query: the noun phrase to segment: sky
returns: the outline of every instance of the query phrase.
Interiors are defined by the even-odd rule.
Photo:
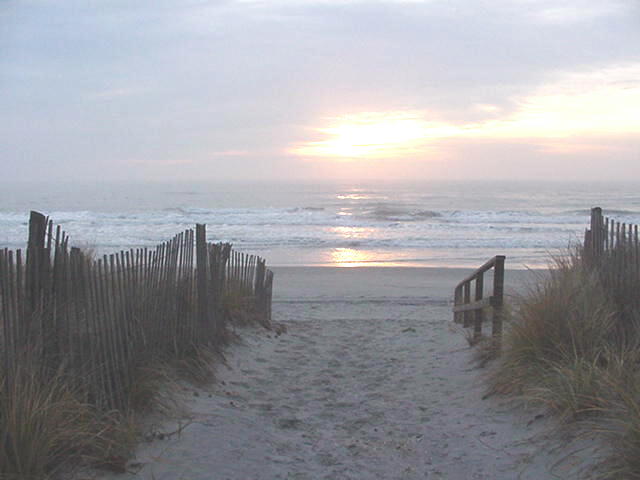
[[[100,0],[0,0],[0,163],[5,181],[41,178],[49,181],[101,179],[157,181],[170,180],[263,180],[267,181],[484,179],[547,180],[640,180],[640,1],[636,0],[381,0],[377,1],[335,0]]]

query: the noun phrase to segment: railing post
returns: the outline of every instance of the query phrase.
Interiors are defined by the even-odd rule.
[[[455,290],[454,297],[454,307],[458,306],[462,304],[462,288],[461,286],[457,286]],[[455,312],[454,310],[454,322],[457,323],[461,323],[461,318],[460,318],[463,314],[460,312]]]
[[[469,281],[464,284],[463,288],[464,292],[464,303],[466,304],[470,303],[470,281]],[[465,311],[464,313],[463,311],[463,316],[464,320],[463,325],[465,328],[470,326],[472,322],[471,319],[471,312],[467,311]]]
[[[497,342],[499,342],[502,334],[503,312],[504,280],[504,268],[505,256],[500,255],[495,257],[494,276],[493,298],[494,296],[493,311],[492,335]]]
[[[267,307],[266,314],[266,323],[269,328],[271,324],[272,298],[273,276],[274,278],[273,271],[267,270],[266,287],[266,309]]]
[[[479,340],[481,336],[482,332],[482,325],[484,318],[484,310],[480,308],[475,310],[474,327],[474,340]],[[484,273],[480,273],[476,278],[475,285],[475,302],[482,300],[483,296],[483,281]]]

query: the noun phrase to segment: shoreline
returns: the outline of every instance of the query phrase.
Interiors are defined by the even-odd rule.
[[[476,268],[407,267],[334,267],[270,266],[275,276],[273,294],[274,304],[284,300],[290,300],[310,298],[316,299],[357,298],[364,299],[413,297],[418,301],[429,301],[448,302],[452,300],[455,286]],[[516,296],[526,292],[545,275],[545,270],[505,269],[505,295]],[[487,289],[492,277],[490,272],[487,277]]]

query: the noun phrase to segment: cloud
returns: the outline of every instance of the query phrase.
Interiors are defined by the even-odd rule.
[[[492,116],[488,119],[463,123],[448,123],[431,112],[409,111],[365,112],[324,119],[329,124],[314,129],[320,139],[303,142],[288,149],[294,155],[338,160],[364,158],[382,158],[393,159],[427,151],[435,140],[447,138],[480,139],[523,139],[528,142],[534,139],[559,139],[573,137],[637,134],[640,139],[640,62],[589,71],[558,74],[552,83],[542,85],[525,97],[512,100],[518,107],[514,112],[505,112],[495,105],[473,105],[477,109]],[[547,143],[547,152],[566,150],[566,143],[553,148],[553,143]],[[594,151],[609,150],[606,146],[591,143]],[[589,142],[582,141],[579,149],[587,154]]]
[[[560,5],[555,2],[547,4],[544,2],[542,8],[534,12],[533,17],[542,23],[556,24],[560,25],[565,24],[571,24],[596,21],[605,17],[611,17],[626,13],[629,2],[615,1],[610,0],[606,2],[602,2],[596,3],[583,0],[574,0]]]
[[[191,1],[84,2],[70,1],[0,2],[0,144],[0,163],[17,163],[15,176],[32,169],[54,173],[58,164],[71,165],[64,172],[98,173],[129,158],[149,160],[193,159],[203,169],[196,175],[235,176],[242,174],[212,152],[243,151],[245,165],[263,165],[268,158],[290,178],[308,171],[285,152],[290,145],[327,141],[326,132],[309,132],[308,127],[323,128],[320,120],[367,112],[428,112],[423,120],[452,130],[492,127],[504,137],[536,119],[536,107],[559,125],[570,122],[554,107],[561,99],[565,111],[577,111],[604,73],[632,88],[608,105],[606,89],[619,91],[620,82],[602,87],[599,107],[580,113],[580,118],[606,117],[624,129],[621,113],[635,87],[614,70],[640,62],[640,34],[637,3],[572,0],[558,4],[547,0],[413,1],[275,1],[271,2]],[[583,133],[589,130],[586,120],[578,119]],[[594,78],[586,79],[584,72],[593,72]],[[562,72],[578,75],[573,81]],[[263,176],[268,168],[253,170]]]

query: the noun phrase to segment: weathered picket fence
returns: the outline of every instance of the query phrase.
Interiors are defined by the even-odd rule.
[[[596,207],[591,210],[590,228],[585,231],[583,256],[588,266],[597,270],[603,284],[612,294],[619,305],[625,305],[625,309],[640,309],[640,247],[638,225],[621,222],[604,216],[601,207]]]
[[[207,242],[205,225],[197,225],[152,249],[137,248],[95,258],[80,249],[69,246],[69,236],[42,214],[32,211],[29,224],[29,238],[25,256],[21,250],[0,249],[0,373],[5,385],[10,384],[13,374],[27,361],[52,374],[62,373],[84,391],[87,401],[105,410],[125,408],[134,368],[154,357],[181,357],[202,346],[219,344],[226,339],[229,314],[226,310],[231,298],[247,312],[266,325],[270,322],[273,275],[260,257],[233,251],[230,244]]]

